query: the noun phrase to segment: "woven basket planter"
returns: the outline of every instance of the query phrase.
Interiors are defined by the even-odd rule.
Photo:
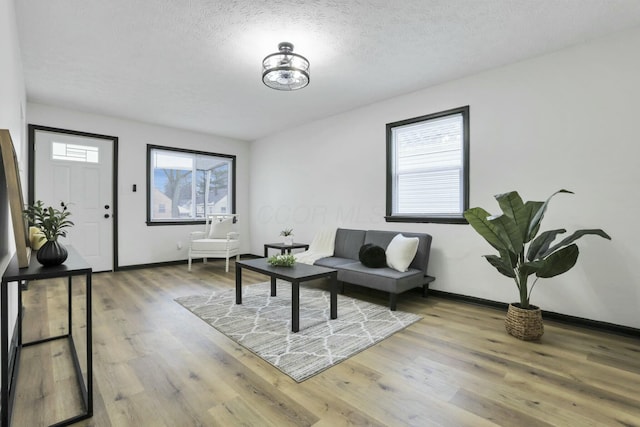
[[[517,306],[515,302],[509,305],[505,323],[506,331],[511,335],[519,339],[527,341],[536,340],[540,339],[544,332],[541,310],[537,306],[530,305],[530,309],[523,309]]]

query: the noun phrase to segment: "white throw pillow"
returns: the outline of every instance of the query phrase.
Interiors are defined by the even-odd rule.
[[[406,237],[401,234],[397,234],[389,244],[386,250],[386,257],[387,265],[392,268],[401,272],[406,272],[409,266],[413,260],[416,254],[419,242],[418,237]]]
[[[216,221],[212,222],[210,231],[209,236],[210,239],[226,239],[229,232],[233,231],[233,217],[229,218],[219,222]]]

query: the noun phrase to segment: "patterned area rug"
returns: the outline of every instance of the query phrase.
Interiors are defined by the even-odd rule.
[[[210,295],[200,295],[181,297],[175,300],[216,329],[273,365],[296,381],[301,382],[371,346],[421,319],[419,315],[398,311],[390,311],[387,307],[358,300],[338,294],[338,319],[329,320],[329,291],[300,286],[300,329],[298,333],[291,332],[291,284],[277,281],[277,297],[270,297],[270,282],[243,287],[243,304],[235,305],[235,289],[215,292]]]

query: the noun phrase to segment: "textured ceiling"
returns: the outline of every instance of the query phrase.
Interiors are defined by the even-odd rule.
[[[267,1],[231,0],[15,0],[28,97],[31,101],[248,140],[253,140],[280,130],[501,65],[508,64],[628,28],[640,26],[640,0],[271,0]],[[276,50],[280,41],[293,42],[296,51],[311,61],[311,83],[306,89],[283,93],[266,87],[261,81],[261,59]]]

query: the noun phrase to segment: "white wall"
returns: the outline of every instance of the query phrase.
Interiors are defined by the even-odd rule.
[[[18,159],[21,177],[24,181],[26,168],[24,136],[25,131],[24,118],[24,109],[26,101],[25,89],[15,16],[14,4],[13,0],[0,0],[0,129],[9,129],[14,145]],[[0,171],[0,181],[2,182],[0,190],[0,274],[4,272],[9,261],[15,253],[15,245],[7,195],[6,184],[3,171]],[[13,331],[17,314],[17,285],[13,284],[9,290],[9,307],[10,331]],[[0,169],[4,168],[0,161]]]
[[[500,275],[480,256],[492,253],[492,248],[467,225],[385,223],[383,216],[385,207],[385,124],[470,104],[471,186],[471,206],[481,206],[492,212],[500,212],[492,195],[517,189],[525,200],[542,200],[559,188],[573,189],[576,195],[559,195],[550,206],[542,229],[561,228],[603,228],[614,238],[611,242],[592,235],[578,241],[581,253],[577,266],[564,275],[540,281],[533,291],[532,303],[550,311],[639,328],[640,272],[633,267],[640,263],[640,231],[635,216],[640,206],[637,187],[639,150],[637,125],[640,94],[640,28],[382,102],[273,135],[252,143],[251,210],[252,253],[261,254],[263,242],[278,240],[279,229],[293,226],[297,241],[309,241],[320,227],[329,226],[426,232],[434,236],[429,272],[437,277],[433,289],[504,302],[514,302],[519,298],[512,280]]]
[[[236,155],[236,198],[237,212],[240,216],[239,230],[243,237],[241,251],[247,254],[250,250],[250,243],[248,238],[249,222],[249,143],[244,141],[191,132],[133,121],[86,113],[33,103],[28,103],[27,123],[85,132],[95,133],[118,137],[118,207],[119,211],[118,228],[118,251],[120,267],[187,259],[188,232],[203,230],[204,225],[180,225],[146,226],[146,150],[147,144],[190,149],[223,154]],[[137,184],[137,192],[132,191],[133,184]],[[177,248],[178,241],[182,243],[182,250]]]

